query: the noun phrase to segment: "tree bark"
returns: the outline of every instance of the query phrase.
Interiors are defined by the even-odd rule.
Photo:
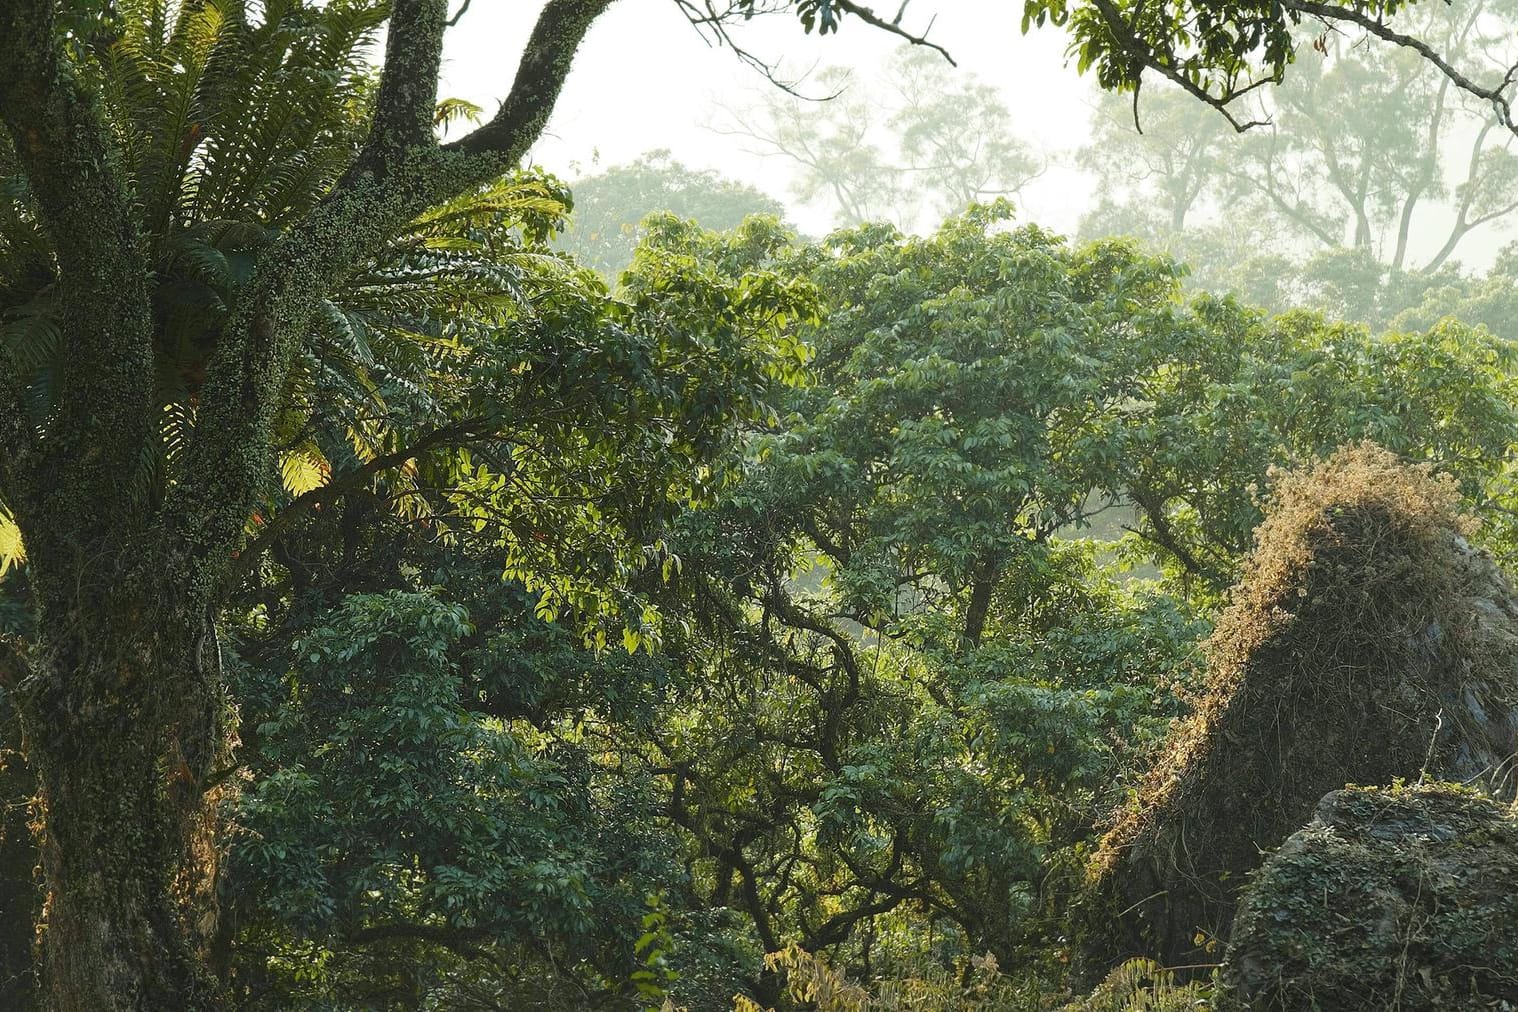
[[[18,723],[8,693],[0,691],[0,1009],[32,1009],[35,1000],[33,970],[33,926],[40,911],[41,895],[34,871],[38,856],[29,826],[31,801],[35,793],[35,780],[21,756]]]
[[[1000,564],[994,554],[987,554],[977,567],[970,583],[971,594],[966,609],[962,642],[967,649],[977,648],[981,642],[1000,570]]]
[[[215,886],[218,857],[216,792],[206,787],[227,753],[215,631],[205,609],[174,601],[169,571],[153,573],[145,566],[111,583],[107,600],[89,594],[66,614],[47,613],[17,698],[29,760],[36,774],[43,829],[38,843],[48,892],[38,961],[43,1002],[59,1012],[214,1008],[220,1005],[219,985],[206,968],[205,951],[215,927]],[[87,576],[98,587],[103,574]]]

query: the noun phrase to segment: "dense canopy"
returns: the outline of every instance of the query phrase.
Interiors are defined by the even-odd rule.
[[[1185,864],[1242,877],[1304,822],[1317,795],[1369,770],[1383,779],[1470,771],[1424,741],[1455,747],[1478,724],[1492,793],[1507,791],[1510,598],[1422,580],[1416,630],[1325,552],[1269,553],[1314,481],[1346,460],[1374,461],[1377,493],[1437,489],[1440,551],[1495,588],[1518,551],[1518,370],[1511,248],[1475,274],[1457,260],[1517,208],[1507,70],[1513,11],[1502,5],[1030,1],[1023,22],[1066,29],[1075,68],[1121,96],[1077,161],[1103,183],[1073,239],[1031,220],[1025,196],[1059,160],[1011,131],[1019,105],[954,66],[925,9],[878,13],[850,0],[675,2],[684,18],[772,89],[789,83],[746,23],[767,14],[839,46],[868,31],[909,47],[829,106],[777,89],[725,125],[791,166],[787,191],[659,151],[589,173],[529,157],[609,0],[547,0],[493,109],[440,91],[444,40],[476,23],[468,0],[12,0],[0,15],[0,1007],[50,1009],[1115,1009],[1224,1003],[1259,966],[1218,968],[1223,919],[1190,914],[1118,952],[1087,935],[1094,901],[1145,886],[1112,856],[1128,825],[1169,827],[1160,788],[1199,725],[1248,747],[1251,813],[1271,836]],[[1324,746],[1292,766],[1264,746],[1281,724],[1229,724],[1235,700],[1278,712],[1302,680],[1244,677],[1281,659],[1226,652],[1265,558],[1278,566],[1260,620],[1303,656],[1350,628],[1356,657],[1395,658],[1406,679],[1355,680],[1354,661],[1301,668],[1398,757],[1395,768]],[[1238,952],[1274,951],[1258,926],[1323,839],[1378,858],[1414,843],[1338,841],[1366,829],[1324,816],[1270,863]],[[1320,501],[1322,530],[1354,523],[1368,496]],[[817,237],[790,225],[804,210],[840,227]],[[1448,217],[1425,252],[1425,214]]]

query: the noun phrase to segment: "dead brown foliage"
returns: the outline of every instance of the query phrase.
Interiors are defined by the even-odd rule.
[[[1085,968],[1096,974],[1132,955],[1150,955],[1171,966],[1214,964],[1232,921],[1237,890],[1266,853],[1306,822],[1323,794],[1349,783],[1384,784],[1431,774],[1442,779],[1487,781],[1496,791],[1508,791],[1507,773],[1518,725],[1513,677],[1518,668],[1518,601],[1489,558],[1466,545],[1472,523],[1461,515],[1454,482],[1368,443],[1347,447],[1301,472],[1278,475],[1252,555],[1208,645],[1209,685],[1128,808],[1119,813],[1091,863],[1091,892],[1083,907]]]

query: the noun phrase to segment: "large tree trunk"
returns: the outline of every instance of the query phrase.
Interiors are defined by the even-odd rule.
[[[117,582],[106,600],[89,594],[70,614],[48,614],[19,699],[29,760],[37,776],[42,823],[40,849],[47,896],[39,964],[44,1003],[59,1012],[106,1012],[110,1010],[188,1010],[216,1007],[219,992],[203,954],[215,925],[214,887],[217,859],[215,797],[206,788],[225,753],[215,631],[203,610],[175,607],[168,571]]]
[[[40,897],[35,880],[36,851],[29,825],[35,782],[21,755],[18,723],[8,694],[0,691],[0,1009],[23,1010],[33,1008],[33,927],[40,911]]]

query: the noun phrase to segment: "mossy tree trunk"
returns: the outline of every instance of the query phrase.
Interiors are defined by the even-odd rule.
[[[20,754],[19,723],[8,695],[0,690],[0,1009],[26,1009],[32,992],[32,952],[33,924],[41,905],[34,873],[37,857],[29,826],[31,807],[30,800],[35,793],[35,780]]]
[[[36,774],[44,830],[39,843],[48,896],[40,971],[49,1008],[80,1011],[118,1008],[202,1009],[216,1006],[217,989],[202,960],[203,940],[213,927],[216,856],[214,779],[225,758],[215,634],[204,608],[187,610],[151,597],[165,582],[146,573],[124,580],[107,614],[82,609],[61,617],[48,615],[19,698],[28,758]]]
[[[512,169],[544,127],[581,38],[612,0],[549,0],[524,50],[518,74],[496,117],[454,144],[438,146],[431,125],[447,6],[446,0],[394,0],[378,100],[367,143],[347,173],[309,218],[291,227],[261,258],[214,350],[179,480],[142,497],[142,463],[156,438],[152,244],[122,176],[99,101],[72,66],[54,0],[9,0],[0,6],[0,118],[28,185],[32,209],[54,252],[63,354],[53,404],[38,414],[19,367],[0,354],[0,501],[13,512],[27,545],[36,630],[30,641],[0,653],[0,680],[20,711],[25,755],[37,779],[45,905],[40,964],[43,1006],[68,1012],[212,1008],[221,1003],[205,950],[215,930],[216,786],[226,757],[225,709],[214,620],[245,525],[274,470],[270,428],[281,405],[288,365],[315,301],[418,212]]]

